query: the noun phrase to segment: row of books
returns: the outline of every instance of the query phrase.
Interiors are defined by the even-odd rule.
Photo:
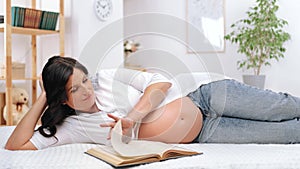
[[[56,28],[59,13],[55,12],[48,11],[44,11],[36,9],[28,8],[13,6],[11,10],[11,20],[12,26],[13,26],[38,29],[55,30]]]
[[[0,15],[0,23],[4,23],[4,16],[2,15]]]

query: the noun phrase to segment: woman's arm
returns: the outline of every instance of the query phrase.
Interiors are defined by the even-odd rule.
[[[134,121],[134,122],[138,122],[142,120],[146,115],[154,110],[164,99],[168,90],[171,86],[171,83],[167,82],[158,82],[160,83],[156,83],[149,86],[145,89],[144,93],[140,99],[134,107],[127,115],[126,117]]]
[[[13,132],[9,138],[5,146],[5,149],[12,150],[34,150],[38,149],[30,142],[30,140],[33,135],[35,127],[39,119],[45,108],[47,103],[46,100],[46,95],[44,91],[42,89],[42,91],[36,102],[33,105],[18,124]]]
[[[146,88],[143,95],[134,107],[127,115],[126,117],[122,118],[117,117],[111,114],[107,115],[115,121],[115,122],[108,123],[99,125],[102,127],[114,127],[117,121],[121,119],[122,121],[122,126],[123,134],[127,135],[130,130],[131,132],[131,130],[135,123],[141,121],[144,117],[155,109],[164,99],[168,90],[171,86],[171,82],[159,82],[151,85]]]

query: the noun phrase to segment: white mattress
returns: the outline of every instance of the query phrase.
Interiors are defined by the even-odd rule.
[[[203,152],[205,154],[195,156],[169,160],[161,162],[142,165],[134,167],[133,168],[143,169],[147,168],[152,169],[195,168],[208,169],[296,169],[300,168],[300,144],[286,145],[279,145],[269,144],[265,145],[249,144],[179,144],[181,146]],[[8,151],[3,148],[8,137],[14,127],[0,127],[0,168],[7,169],[7,168],[14,169],[45,169],[49,168],[53,169],[57,168],[64,169],[97,169],[114,168],[104,162],[88,155],[84,154],[87,149],[97,145],[91,144],[76,144],[60,146],[37,151]]]

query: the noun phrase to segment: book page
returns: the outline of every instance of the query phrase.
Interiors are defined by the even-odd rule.
[[[131,156],[140,156],[150,154],[157,154],[161,155],[166,151],[170,149],[172,149],[173,145],[168,144],[160,142],[149,141],[143,140],[132,140],[128,142],[130,143],[123,143],[122,140],[122,130],[121,121],[119,120],[116,124],[112,131],[111,136],[111,142],[112,146],[115,150],[117,152],[121,155],[130,157]]]

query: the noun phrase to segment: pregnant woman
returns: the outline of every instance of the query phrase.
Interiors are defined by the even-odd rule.
[[[91,143],[106,144],[109,140],[111,130],[118,120],[122,120],[122,126],[123,134],[134,139],[141,139],[159,141],[170,143],[212,142],[217,143],[298,143],[300,139],[300,131],[298,118],[300,117],[300,99],[285,93],[277,93],[267,90],[263,90],[248,86],[231,79],[218,80],[206,83],[197,82],[196,88],[183,89],[173,80],[169,80],[160,74],[123,69],[115,69],[101,70],[94,76],[90,78],[86,68],[75,59],[68,57],[52,56],[43,68],[40,84],[42,91],[37,100],[15,129],[8,140],[5,148],[11,150],[34,150],[71,143]],[[36,129],[37,122],[41,117],[41,125]]]

